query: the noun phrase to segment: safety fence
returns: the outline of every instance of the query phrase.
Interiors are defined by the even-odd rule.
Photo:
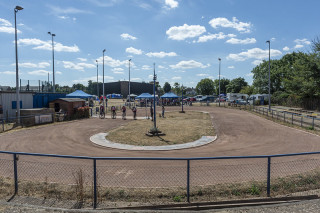
[[[30,203],[37,205],[70,208],[106,208],[124,206],[155,204],[168,204],[178,202],[191,202],[229,200],[264,197],[318,195],[320,188],[320,152],[302,153],[275,155],[216,157],[186,158],[137,158],[115,157],[93,157],[58,155],[0,151],[0,197],[19,203]]]
[[[3,132],[10,130],[18,126],[33,126],[35,125],[51,123],[55,121],[62,121],[65,116],[65,114],[49,113],[45,113],[41,114],[35,114],[20,116],[20,124],[18,125],[18,119],[15,115],[15,117],[8,117],[0,118],[0,133]]]
[[[303,115],[297,111],[298,112],[291,112],[284,109],[278,108],[269,110],[269,108],[267,107],[261,106],[245,105],[229,104],[225,102],[221,103],[220,102],[220,107],[230,107],[242,110],[247,110],[255,112],[268,117],[294,125],[310,129],[311,130],[320,130],[320,118],[319,118],[311,113]],[[219,106],[217,102],[215,106]]]

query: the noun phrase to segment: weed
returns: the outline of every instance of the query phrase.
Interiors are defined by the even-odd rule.
[[[173,199],[174,202],[181,202],[182,197],[180,196],[174,196]]]
[[[84,178],[82,169],[80,169],[74,174],[75,184],[75,188],[77,200],[80,209],[83,205],[84,201]]]
[[[314,130],[314,127],[313,126],[309,126],[308,129],[309,130]]]
[[[251,189],[250,187],[250,191],[251,195],[260,195],[260,193],[261,193],[259,188],[258,188],[256,184],[252,184]]]

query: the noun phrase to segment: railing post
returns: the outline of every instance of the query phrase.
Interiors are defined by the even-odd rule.
[[[190,203],[190,160],[187,160],[187,202]]]
[[[303,127],[303,116],[301,116],[301,127]]]
[[[293,123],[293,113],[292,115],[292,125]]]
[[[312,117],[312,128],[314,131],[314,117]]]
[[[15,193],[13,194],[17,195],[18,193],[18,175],[17,171],[18,173],[17,168],[17,155],[15,154],[13,154],[14,171],[14,179],[15,189]]]
[[[284,113],[284,123],[285,121],[285,111]]]
[[[3,133],[5,131],[4,124],[4,120],[2,120],[2,125]]]
[[[268,162],[267,177],[267,196],[270,197],[270,187],[271,177],[270,179],[271,173],[271,157],[268,157]]]
[[[97,178],[96,163],[96,159],[93,159],[93,180],[94,188],[94,192],[93,197],[94,195],[93,204],[93,208],[96,209],[97,205]]]

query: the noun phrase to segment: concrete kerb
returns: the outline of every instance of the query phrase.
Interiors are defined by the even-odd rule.
[[[107,134],[109,133],[99,133],[90,137],[90,141],[95,144],[101,146],[118,149],[127,150],[135,150],[160,151],[171,150],[184,149],[197,147],[205,145],[210,143],[216,140],[218,136],[203,136],[199,139],[195,141],[182,144],[171,145],[161,146],[137,146],[133,145],[123,144],[112,142],[106,139]]]

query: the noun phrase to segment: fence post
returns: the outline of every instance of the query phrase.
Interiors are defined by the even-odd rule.
[[[18,176],[17,171],[18,173],[17,168],[17,155],[15,154],[13,154],[14,170],[14,179],[15,189],[15,193],[14,193],[15,195],[18,194]]]
[[[263,109],[263,116],[264,114],[264,107]]]
[[[268,162],[267,177],[267,196],[270,197],[270,187],[271,177],[270,179],[271,173],[271,157],[268,157]]]
[[[272,120],[273,118],[273,111],[275,110],[271,110],[272,116]]]
[[[187,202],[190,203],[190,160],[187,160]]]
[[[93,197],[94,195],[93,204],[93,208],[96,209],[97,205],[97,179],[96,164],[96,159],[93,159],[93,174],[94,172],[93,177],[94,189],[94,193]]]
[[[314,117],[312,117],[312,129],[314,129]]]
[[[3,133],[5,131],[4,124],[4,120],[2,120],[2,125]]]
[[[301,116],[301,127],[303,127],[303,116]]]
[[[285,111],[284,113],[284,123],[285,121]]]

